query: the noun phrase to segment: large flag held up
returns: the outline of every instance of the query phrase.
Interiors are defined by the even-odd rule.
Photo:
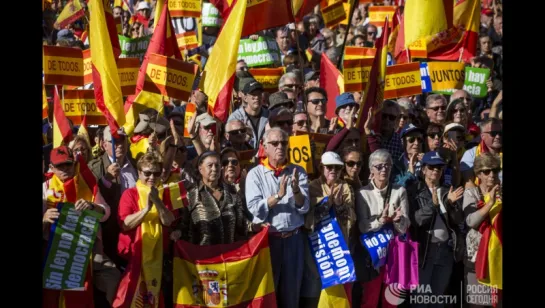
[[[80,0],[73,0],[66,4],[66,5],[62,11],[57,18],[55,24],[59,29],[63,29],[75,21],[84,16],[84,9],[81,4]]]
[[[55,86],[53,98],[53,146],[54,148],[58,147],[62,145],[66,145],[73,139],[73,134],[70,125],[62,107],[58,92],[57,86]]]
[[[174,280],[173,294],[175,308],[203,307],[276,307],[276,301],[268,238],[268,226],[247,241],[241,241],[231,244],[209,246],[205,248],[183,241],[176,241],[173,264]]]

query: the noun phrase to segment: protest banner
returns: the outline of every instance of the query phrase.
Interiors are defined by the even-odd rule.
[[[320,9],[323,17],[325,26],[329,28],[332,28],[336,26],[341,22],[347,18],[345,10],[342,2],[336,2],[336,3]]]
[[[395,6],[372,6],[368,8],[369,18],[369,23],[377,27],[382,27],[384,24],[384,20],[385,20],[387,16],[391,26],[393,19],[393,17],[397,7]]]
[[[146,79],[144,85],[144,90],[155,93],[174,98],[187,101],[191,93],[194,77],[195,65],[184,62],[183,61],[152,53],[149,58],[149,62],[146,71]]]
[[[486,84],[490,76],[490,69],[486,68],[481,68],[465,67],[465,79],[463,89],[473,96],[477,98],[481,98],[486,97],[488,92],[488,88]]]
[[[168,0],[168,8],[170,12],[171,17],[194,17],[196,18],[201,17],[201,6],[202,0]]]
[[[344,25],[348,25],[349,22],[348,19],[350,15],[350,3],[346,2],[343,2],[343,7],[345,11],[346,17],[343,21],[340,22],[340,24]]]
[[[238,151],[238,152],[240,159],[239,163],[240,165],[241,170],[250,170],[253,164],[253,160],[256,153],[256,150],[248,150],[244,151]]]
[[[45,84],[52,85],[60,85],[83,86],[84,84],[83,71],[83,55],[81,49],[65,47],[49,46],[43,46],[43,67]]]
[[[139,58],[141,63],[147,50],[151,36],[151,35],[133,39],[120,35],[118,35],[121,48],[121,53],[119,57],[122,58]]]
[[[196,106],[194,103],[188,102],[186,105],[186,110],[184,116],[184,132],[183,137],[191,137],[189,136],[188,127],[189,119],[193,116],[196,110]]]
[[[118,73],[120,80],[122,95],[126,96],[134,94],[138,75],[140,67],[140,63],[139,59],[135,58],[119,58],[117,61]]]
[[[87,125],[107,125],[106,119],[99,109],[96,104],[94,90],[64,90],[64,98],[61,102],[66,117],[72,121],[74,125],[80,125],[86,113],[86,119]]]
[[[60,203],[57,205],[60,214],[57,221],[52,225],[49,240],[47,256],[43,271],[43,289],[83,291],[87,268],[89,263],[97,233],[100,219],[103,215],[91,210],[87,210],[80,212],[75,210],[74,204],[70,203]]]
[[[247,39],[241,39],[239,43],[238,57],[237,61],[243,59],[249,67],[253,67],[262,66],[281,63],[281,58],[279,49],[277,44],[275,40],[271,38],[262,37],[260,36],[257,40]]]
[[[359,92],[365,89],[369,79],[371,68],[373,64],[374,58],[366,58],[362,59],[344,60],[343,64],[344,70],[343,69],[344,83],[344,92]]]
[[[398,97],[422,94],[420,72],[420,66],[419,62],[414,62],[412,63],[388,66],[386,69],[384,99],[398,98]]]
[[[362,47],[351,46],[347,46],[346,45],[345,50],[344,60],[357,59],[370,58],[374,59],[376,54],[376,48]]]
[[[290,136],[289,141],[288,152],[289,162],[300,166],[306,170],[307,174],[311,174],[314,172],[312,158],[313,160],[313,156],[310,145],[310,140],[308,135],[302,135],[298,136]]]
[[[431,83],[431,88],[432,92],[436,93],[447,94],[451,94],[458,89],[462,89],[464,84],[465,74],[464,67],[465,69],[465,64],[462,62],[428,62],[428,70],[429,76]]]
[[[380,230],[371,232],[365,233],[360,236],[360,240],[363,245],[368,251],[372,261],[373,266],[377,269],[384,265],[386,262],[388,247],[389,242],[393,236],[394,233],[392,224],[385,224]]]
[[[92,66],[91,51],[92,50],[88,49],[82,52],[83,56],[83,72],[84,86],[93,82],[92,71]]]
[[[308,235],[308,241],[310,246],[311,254],[316,264],[322,283],[322,290],[333,286],[355,281],[356,277],[354,263],[347,244],[345,240],[335,215],[333,208],[331,208],[328,215],[324,216],[314,227],[315,231]],[[319,204],[315,205],[317,207],[323,206],[329,200],[327,195]]]
[[[250,69],[249,71],[255,79],[263,85],[265,92],[273,93],[278,91],[278,86],[279,80],[284,73],[284,71],[282,67],[278,68],[268,68]]]
[[[205,1],[202,5],[202,26],[205,27],[221,27],[222,21],[220,14],[218,9],[210,3]]]
[[[422,62],[420,63],[420,67],[421,83],[422,93],[426,93],[431,92],[432,89],[431,82],[428,69],[428,63],[426,62]]]
[[[420,58],[424,59],[427,58],[427,43],[425,38],[421,39],[419,39],[410,44],[408,47],[411,60]]]
[[[180,51],[186,50],[193,49],[198,47],[198,40],[197,35],[195,31],[189,31],[191,32],[186,32],[179,34],[176,35],[176,38]]]

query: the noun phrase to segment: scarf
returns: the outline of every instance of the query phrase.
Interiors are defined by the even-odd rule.
[[[52,208],[56,207],[58,202],[69,202],[74,203],[81,198],[89,201],[93,201],[97,191],[96,179],[84,161],[82,156],[77,156],[78,163],[75,168],[75,176],[63,183],[56,175],[52,174],[51,178],[46,182],[48,186],[47,199],[47,207]],[[84,291],[55,290],[43,289],[43,307],[46,308],[90,308],[94,307],[92,281],[92,259],[87,269],[84,285]]]
[[[135,159],[139,159],[139,154],[142,153],[142,154],[146,153],[149,147],[148,137],[143,135],[136,135],[130,138],[130,149],[131,157]]]
[[[280,176],[283,171],[289,164],[289,163],[277,166],[276,168],[270,165],[268,158],[268,157],[265,158],[261,160],[260,159],[260,164],[264,166],[267,169],[273,171],[275,176],[277,177]]]
[[[475,268],[476,276],[479,283],[497,288],[502,290],[502,263],[503,247],[502,240],[502,200],[497,197],[495,202],[488,214],[479,227],[479,231],[482,235],[479,245],[476,257]],[[478,208],[480,208],[491,199],[488,194],[484,196],[484,201],[479,201]]]
[[[347,125],[346,124],[342,118],[341,117],[337,117],[337,121],[336,125],[341,128],[343,128]]]

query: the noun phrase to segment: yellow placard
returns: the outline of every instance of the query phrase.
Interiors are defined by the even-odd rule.
[[[93,81],[92,76],[92,59],[90,53],[90,49],[86,49],[88,50],[83,51],[83,66],[84,84],[88,84],[92,82]]]
[[[350,15],[350,3],[343,3],[343,5],[346,15],[346,19],[345,19],[339,23],[343,25],[348,25],[348,19]]]
[[[345,10],[342,2],[338,2],[326,7],[322,9],[321,10],[324,21],[326,27],[331,28],[337,25],[342,21],[347,18]]]
[[[401,89],[406,88],[417,86],[421,86],[420,71],[409,71],[411,72],[398,73],[396,74],[386,75],[385,82],[385,91],[397,89]]]
[[[343,78],[344,76],[344,91],[348,92],[361,91],[365,89],[366,84],[369,80],[371,69],[373,63],[373,59],[355,59],[351,60],[345,60],[344,63]]]
[[[179,70],[173,69],[169,67],[148,63],[146,73],[150,78],[156,85],[160,85],[190,92],[192,84],[191,85],[188,81],[193,79],[193,75]]]
[[[453,89],[462,89],[464,84],[465,76],[465,64],[462,62],[428,62],[428,70],[431,83],[431,87],[435,93],[435,91],[449,91]]]
[[[311,174],[314,172],[313,167],[313,163],[312,161],[313,157],[310,145],[310,140],[308,135],[303,135],[299,136],[291,136],[289,139],[289,145],[288,152],[289,162],[300,166],[306,170],[307,174]]]
[[[193,103],[188,102],[186,106],[186,110],[184,116],[184,137],[189,137],[188,126],[189,120],[194,114],[196,110],[196,105]]]
[[[397,7],[395,6],[371,6],[373,7],[369,7],[369,23],[378,27],[382,27],[387,16],[391,28],[393,17]]]
[[[168,0],[168,6],[171,17],[194,17],[196,18],[201,16],[201,0]]]
[[[83,74],[83,59],[81,58],[64,57],[48,56],[44,55],[43,60],[43,66],[44,74],[60,75],[71,76],[76,76],[81,77]]]

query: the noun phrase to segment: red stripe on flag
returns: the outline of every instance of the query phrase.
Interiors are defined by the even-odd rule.
[[[234,84],[235,78],[236,76],[233,74],[229,80],[226,83],[219,93],[216,101],[214,106],[213,115],[217,118],[221,120],[222,122],[226,122],[228,115],[232,92]]]
[[[95,100],[96,104],[99,109],[104,115],[109,126],[112,132],[117,131],[120,127],[116,120],[110,112],[106,106],[104,102],[104,96],[102,88],[102,82],[100,74],[96,67],[92,63],[92,70],[94,86]]]

